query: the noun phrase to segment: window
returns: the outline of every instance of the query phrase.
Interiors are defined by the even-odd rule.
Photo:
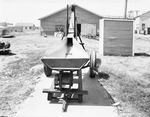
[[[145,25],[146,24],[142,23],[142,30],[145,30]]]
[[[56,25],[55,27],[55,31],[58,32],[64,32],[65,26],[63,25]]]

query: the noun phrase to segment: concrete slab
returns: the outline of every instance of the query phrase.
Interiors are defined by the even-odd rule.
[[[42,94],[43,88],[48,88],[52,85],[53,79],[54,78],[46,78],[44,74],[43,73],[41,81],[36,85],[35,92],[32,94],[30,96],[22,105],[18,112],[17,111],[16,117],[83,117],[87,116],[102,117],[118,117],[117,113],[116,108],[111,105],[115,102],[113,102],[113,99],[111,99],[106,90],[101,86],[97,80],[97,78],[92,79],[89,77],[88,68],[82,70],[83,74],[83,89],[88,90],[88,95],[84,95],[83,98],[83,103],[73,102],[69,102],[68,109],[67,107],[67,112],[62,112],[62,104],[60,103],[52,103],[48,101],[47,100],[47,94],[43,93]]]

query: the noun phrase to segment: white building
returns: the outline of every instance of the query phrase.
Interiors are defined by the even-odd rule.
[[[137,33],[146,34],[150,34],[150,11],[147,12],[140,15],[135,18],[135,28],[137,32]]]
[[[25,30],[34,30],[35,29],[35,25],[32,23],[16,23],[15,27],[22,27],[24,31]]]

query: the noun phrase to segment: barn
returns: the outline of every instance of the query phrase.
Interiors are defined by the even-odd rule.
[[[78,34],[85,35],[91,34],[94,35],[98,35],[99,33],[99,20],[103,18],[103,17],[88,10],[81,7],[77,5],[76,6],[76,12],[77,22],[77,26]],[[50,14],[39,19],[40,21],[41,30],[41,34],[43,33],[47,35],[53,35],[58,32],[65,32],[66,30],[67,13],[67,8],[68,7],[64,8],[51,14]],[[69,6],[69,16],[71,12],[70,7]]]

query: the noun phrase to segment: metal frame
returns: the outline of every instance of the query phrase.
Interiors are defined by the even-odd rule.
[[[69,88],[64,88],[62,87],[58,89],[55,87],[55,83],[57,83],[56,77],[55,75],[54,82],[54,86],[50,87],[52,88],[47,89],[43,89],[43,93],[48,93],[47,100],[51,101],[54,100],[58,99],[62,99],[62,105],[63,103],[62,110],[65,111],[67,110],[68,102],[69,101],[75,101],[82,102],[83,100],[83,95],[87,95],[88,93],[88,91],[84,90],[83,91],[82,82],[82,69],[77,70],[66,70],[72,73],[73,75],[72,79],[71,77],[70,79],[73,84],[76,83],[78,84],[78,88],[73,88],[72,90],[71,86],[72,84],[69,85]],[[60,68],[60,73],[57,75],[61,75],[59,76],[61,77],[63,71]],[[58,95],[56,94],[61,94],[62,97],[56,97],[53,95]],[[78,79],[74,79],[75,75],[79,76],[78,77]],[[77,74],[73,74],[73,72],[77,71],[75,72],[77,72]],[[64,84],[60,83],[58,84],[61,86]],[[73,97],[73,96],[77,96],[78,97]],[[66,71],[65,69],[64,71]]]
[[[86,68],[87,67],[91,67],[92,71],[92,74],[94,74],[94,64],[92,67],[90,64],[93,59],[89,58],[89,57],[85,50],[84,44],[79,35],[79,43],[74,42],[74,44],[73,43],[73,39],[76,39],[77,41],[77,22],[75,8],[77,6],[73,5],[71,10],[72,12],[71,25],[68,24],[69,16],[69,7],[67,4],[67,21],[66,28],[67,26],[66,33],[66,41],[64,41],[62,42],[64,47],[66,47],[67,45],[68,50],[77,44],[79,44],[78,48],[82,49],[85,51],[81,51],[83,56],[79,57],[77,56],[73,56],[69,57],[68,55],[69,54],[64,51],[61,52],[66,55],[64,56],[64,55],[60,57],[56,56],[54,56],[55,54],[57,51],[53,51],[53,53],[51,53],[52,56],[45,57],[44,59],[41,59],[43,63],[47,66],[50,72],[52,71],[50,70],[55,70],[59,72],[58,74],[55,74],[54,81],[54,83],[52,87],[47,89],[43,89],[43,93],[47,93],[48,94],[47,99],[48,101],[59,100],[61,99],[62,101],[63,107],[62,105],[62,110],[65,111],[67,110],[67,106],[69,101],[75,101],[82,102],[83,100],[83,95],[87,95],[88,93],[88,91],[87,90],[83,90],[82,81],[82,69]],[[74,83],[78,85],[78,87],[73,87]],[[61,96],[61,97],[57,95],[58,94],[62,95]],[[50,74],[52,73],[48,73],[48,75]],[[58,50],[60,52],[59,48]],[[76,74],[73,73],[76,72]],[[81,45],[82,47],[79,46]]]

